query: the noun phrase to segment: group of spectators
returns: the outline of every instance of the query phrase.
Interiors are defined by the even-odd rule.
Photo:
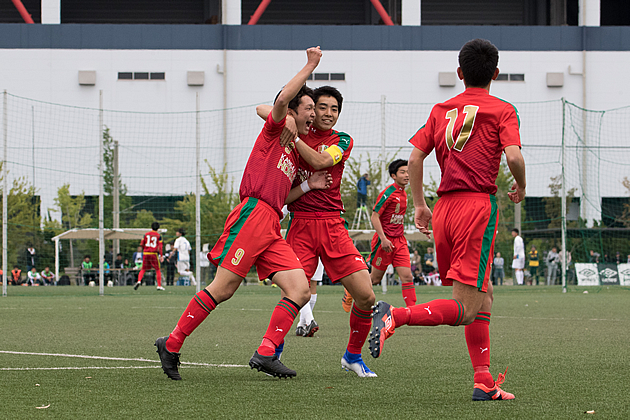
[[[601,254],[591,249],[589,252],[589,263],[608,263],[617,264],[626,263],[630,263],[630,255],[627,255],[625,259],[618,250],[614,256],[604,253],[604,256],[602,258]]]

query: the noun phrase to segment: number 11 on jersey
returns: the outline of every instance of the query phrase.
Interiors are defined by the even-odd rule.
[[[449,122],[445,133],[447,146],[449,150],[455,150],[461,152],[472,133],[476,117],[479,107],[472,105],[467,105],[464,107],[465,119],[456,142],[454,140],[454,127],[458,114],[458,109],[455,108],[447,112],[445,118],[449,120]]]

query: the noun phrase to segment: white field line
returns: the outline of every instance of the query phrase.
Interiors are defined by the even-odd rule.
[[[124,358],[108,357],[96,356],[82,355],[66,354],[46,353],[24,352],[6,351],[0,350],[0,354],[28,355],[61,357],[78,358],[89,359],[104,360],[127,361],[136,361],[154,363],[161,363],[159,361],[141,358]],[[191,362],[181,362],[182,365],[209,367],[250,367],[246,365],[226,364],[215,364]]]

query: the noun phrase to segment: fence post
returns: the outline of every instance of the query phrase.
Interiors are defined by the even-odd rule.
[[[99,127],[98,131],[99,139],[99,208],[99,259],[99,295],[104,296],[104,255],[105,251],[104,234],[104,156],[103,133],[103,91],[99,90]]]
[[[196,169],[195,173],[196,195],[195,215],[196,235],[195,242],[196,246],[195,253],[196,251],[195,265],[196,289],[197,293],[200,292],[201,286],[201,268],[200,264],[201,242],[200,211],[200,163],[200,125],[199,121],[200,113],[200,100],[199,91],[196,94]]]
[[[562,167],[561,206],[561,226],[562,256],[561,260],[562,274],[562,285],[563,293],[566,293],[567,289],[566,279],[567,263],[567,257],[566,228],[566,190],[565,167],[565,157],[566,153],[565,136],[565,115],[566,103],[565,98],[562,98],[562,142],[561,163]]]
[[[2,225],[2,232],[3,236],[2,241],[2,259],[3,281],[2,290],[3,296],[7,297],[7,287],[9,279],[7,260],[7,208],[7,190],[8,186],[7,177],[8,173],[7,168],[7,154],[8,134],[8,130],[7,126],[8,122],[7,107],[7,90],[4,90],[3,99],[3,162],[2,167],[3,185],[2,200],[3,204]]]

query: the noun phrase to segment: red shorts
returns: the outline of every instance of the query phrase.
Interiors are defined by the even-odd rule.
[[[443,285],[450,286],[454,280],[464,284],[474,286],[483,292],[487,291],[493,258],[494,244],[498,222],[499,212],[495,196],[481,193],[465,192],[447,193],[441,197],[436,204],[433,215],[433,230],[436,246],[436,256],[439,270]]]
[[[300,262],[291,248],[280,234],[280,224],[277,212],[264,201],[249,197],[232,210],[228,216],[223,233],[214,247],[208,255],[208,259],[214,264],[245,278],[251,267],[255,265],[260,279],[268,278],[272,273],[294,269],[302,269]]]
[[[287,241],[291,246],[300,260],[305,271],[307,278],[311,279],[315,272],[320,258],[327,274],[333,283],[345,277],[358,271],[367,269],[364,259],[354,245],[348,234],[344,220],[340,216],[340,212],[292,212],[290,222],[287,231]]]
[[[143,270],[147,270],[154,269],[158,271],[160,270],[160,262],[158,256],[158,254],[153,252],[143,252],[142,269]]]
[[[371,253],[369,259],[371,266],[381,271],[386,271],[387,267],[392,264],[394,268],[399,267],[411,267],[409,250],[407,244],[406,238],[404,236],[394,237],[388,237],[394,247],[392,252],[385,252],[381,246],[381,241],[377,234],[375,233],[371,243]]]

